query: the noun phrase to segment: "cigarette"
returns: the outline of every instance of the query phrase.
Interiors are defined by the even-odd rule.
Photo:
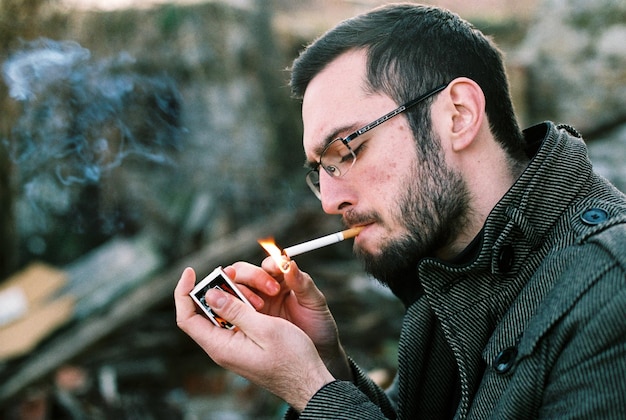
[[[319,238],[286,248],[283,250],[283,254],[289,258],[323,247],[340,242],[346,239],[352,238],[358,235],[363,228],[362,226],[359,226],[324,236]]]

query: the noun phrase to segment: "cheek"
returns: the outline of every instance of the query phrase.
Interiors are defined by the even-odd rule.
[[[383,160],[381,159],[375,167],[368,171],[369,175],[370,186],[378,185],[379,184],[385,188],[401,189],[404,181],[409,173],[413,172],[415,165],[415,159],[409,150],[396,153],[388,159]]]
[[[408,134],[408,129],[401,124],[395,127],[398,131],[385,138],[377,139],[372,148],[368,150],[367,161],[360,162],[363,169],[359,174],[364,192],[369,195],[375,194],[379,196],[391,198],[402,194],[406,189],[406,182],[408,177],[415,173],[417,159],[414,141]]]
[[[361,183],[364,193],[370,196],[376,196],[380,197],[387,196],[397,189],[396,183],[398,182],[397,169],[397,164],[390,164],[382,167],[370,167],[362,176],[362,183]]]
[[[361,196],[362,198],[366,196],[368,205],[371,209],[376,211],[388,229],[396,229],[402,212],[400,208],[401,200],[406,196],[407,182],[415,182],[407,177],[408,167],[399,165],[399,162],[389,162],[388,164],[370,169],[363,177]]]

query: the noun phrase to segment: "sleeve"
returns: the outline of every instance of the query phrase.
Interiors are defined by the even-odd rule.
[[[334,381],[321,388],[308,403],[303,412],[299,414],[291,408],[286,412],[285,420],[321,420],[338,419],[347,420],[378,419],[396,419],[396,414],[391,402],[384,391],[378,386],[355,364],[353,360],[349,359],[355,378],[354,382],[342,381]]]

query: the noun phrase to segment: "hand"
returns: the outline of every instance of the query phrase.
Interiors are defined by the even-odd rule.
[[[244,294],[258,311],[266,314],[285,319],[296,325],[310,337],[329,370],[337,379],[348,380],[353,379],[346,355],[340,343],[336,324],[323,295],[316,286],[310,276],[300,270],[294,261],[290,261],[289,269],[285,274],[280,270],[272,258],[268,256],[259,267],[246,263],[239,262],[225,269],[228,275],[237,283]]]
[[[196,310],[195,304],[189,295],[195,283],[195,272],[188,267],[183,273],[174,293],[176,308],[177,325],[195,341],[217,364],[234,372],[265,388],[284,400],[297,410],[302,411],[310,399],[324,384],[331,383],[335,379],[326,368],[310,338],[300,329],[293,324],[282,318],[259,313],[228,293],[218,290],[209,290],[206,295],[207,304],[213,308],[222,317],[238,327],[235,331],[217,327]]]

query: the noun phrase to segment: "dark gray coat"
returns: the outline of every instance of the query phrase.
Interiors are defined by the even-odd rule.
[[[417,299],[399,296],[408,305],[399,345],[399,373],[392,387],[386,394],[375,385],[354,365],[357,383],[336,381],[324,387],[315,395],[301,415],[302,419],[365,419],[386,418],[414,419],[467,418],[471,419],[586,418],[626,418],[626,197],[593,172],[583,142],[572,128],[545,123],[524,131],[527,139],[537,150],[528,168],[490,214],[476,245],[476,252],[466,264],[452,265],[433,259],[421,260],[417,272],[421,289]]]

